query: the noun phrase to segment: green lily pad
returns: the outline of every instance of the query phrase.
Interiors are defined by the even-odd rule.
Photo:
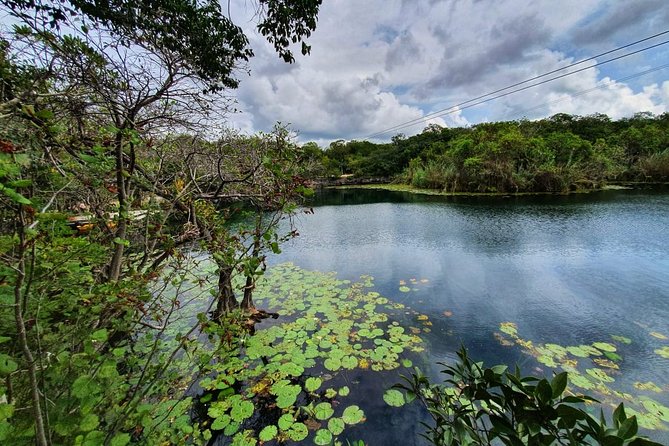
[[[329,430],[325,429],[319,429],[316,433],[313,441],[316,445],[323,446],[329,445],[332,441],[333,440],[333,436],[331,432]]]
[[[215,418],[211,425],[211,429],[214,430],[222,430],[226,428],[230,423],[231,422],[231,418],[229,415],[225,414],[217,418]]]
[[[341,359],[341,365],[343,368],[351,370],[356,368],[358,364],[358,360],[356,357],[352,356],[346,356]]]
[[[598,380],[604,382],[614,382],[615,380],[604,372],[603,370],[595,368],[590,368],[585,371],[589,374],[589,375]]]
[[[334,414],[334,410],[329,402],[323,402],[316,405],[314,409],[314,417],[319,420],[323,421],[328,419]]]
[[[658,349],[655,349],[654,352],[664,358],[665,358],[669,359],[669,347],[666,346]]]
[[[295,423],[295,419],[293,415],[291,414],[284,414],[279,418],[278,422],[278,426],[282,431],[286,431]]]
[[[338,392],[339,396],[344,397],[348,396],[350,392],[350,390],[348,386],[344,386],[340,388]]]
[[[506,334],[512,336],[517,336],[517,326],[515,323],[511,322],[504,322],[500,324],[500,331],[501,331]]]
[[[302,422],[298,422],[293,424],[287,432],[290,439],[297,442],[302,441],[308,436],[308,430],[305,424],[301,423]]]
[[[555,368],[557,367],[557,363],[555,361],[552,356],[551,356],[542,355],[537,358],[538,362],[542,363],[548,367]]]
[[[322,380],[320,378],[316,377],[309,377],[305,382],[305,389],[309,392],[313,392],[320,388],[322,384]]]
[[[604,356],[611,360],[612,361],[621,361],[623,358],[618,354],[614,352],[604,352]]]
[[[595,385],[586,377],[580,374],[574,373],[569,373],[569,380],[573,385],[586,390],[590,390],[595,388]]]
[[[278,430],[276,426],[272,425],[268,425],[261,430],[258,437],[261,441],[265,442],[273,440],[277,435],[278,434]]]
[[[601,342],[596,342],[592,344],[595,348],[604,352],[616,352],[617,349],[615,345],[609,343]]]
[[[342,418],[345,423],[351,425],[361,423],[364,419],[364,412],[357,405],[353,405],[346,408],[343,413]]]
[[[405,286],[401,286],[399,287],[399,291],[400,291],[404,293],[410,292],[412,290],[409,287]]]
[[[399,390],[393,389],[389,389],[385,391],[383,397],[384,401],[389,405],[395,407],[402,407],[405,403],[404,395]]]
[[[236,422],[240,422],[252,416],[255,408],[251,401],[244,400],[237,404],[233,405],[230,413],[231,418]]]
[[[650,382],[636,382],[634,383],[634,387],[639,390],[646,391],[650,391],[658,393],[662,392],[662,389],[654,383],[649,381]]]
[[[619,342],[626,344],[631,344],[631,339],[623,336],[615,335],[611,335],[612,339]]]
[[[328,422],[328,430],[335,436],[339,435],[344,431],[345,425],[344,421],[340,418],[331,418]]]
[[[342,365],[340,360],[335,358],[329,358],[324,361],[324,367],[328,370],[332,371],[336,371],[340,369]]]

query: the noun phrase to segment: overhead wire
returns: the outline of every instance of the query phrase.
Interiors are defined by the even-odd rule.
[[[524,80],[459,103],[451,106],[428,114],[422,117],[401,123],[381,131],[373,133],[367,136],[366,139],[370,139],[392,131],[398,130],[418,124],[426,122],[431,119],[449,114],[487,102],[562,78],[633,55],[645,51],[667,44],[669,40],[652,45],[582,68],[547,79],[541,81],[533,84],[497,95],[496,94],[528,83],[587,62],[591,61],[603,56],[616,52],[669,33],[669,29],[664,31],[607,51],[573,63]],[[497,96],[489,97],[493,95]]]
[[[625,81],[632,79],[657,71],[664,69],[669,68],[669,63],[661,65],[617,79],[610,79],[604,83],[595,87],[570,94],[564,96],[551,101],[546,102],[530,108],[525,109],[519,112],[514,112],[512,116],[517,117],[531,111],[545,107],[545,106],[560,102],[572,98],[579,97],[597,90],[601,90],[605,88],[610,87],[613,83]],[[505,119],[509,119],[511,115],[506,115]]]

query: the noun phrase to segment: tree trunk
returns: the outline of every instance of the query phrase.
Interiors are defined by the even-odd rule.
[[[25,226],[22,209],[20,212],[21,227],[19,233],[20,234],[19,257],[16,282],[14,288],[14,309],[18,338],[20,346],[26,361],[30,383],[34,417],[35,417],[36,443],[39,446],[48,446],[44,420],[41,407],[40,393],[35,364],[35,360],[30,349],[28,342],[24,318],[23,319],[22,289],[25,278],[25,246],[26,242],[24,232]]]
[[[244,295],[242,300],[241,307],[244,310],[254,310],[255,308],[252,298],[254,287],[255,289],[255,281],[252,276],[247,276],[245,285],[244,290]]]
[[[219,268],[219,276],[217,304],[214,314],[214,319],[220,319],[225,314],[239,307],[238,303],[234,294],[231,281],[232,277],[233,268],[229,266],[223,266]]]
[[[118,211],[118,225],[115,233],[115,237],[119,242],[125,240],[127,229],[127,187],[125,179],[124,164],[123,141],[123,136],[120,129],[116,132],[115,145],[116,171],[116,177],[117,197],[119,206]],[[108,281],[114,281],[119,281],[125,246],[121,243],[115,243],[114,253],[108,267]]]

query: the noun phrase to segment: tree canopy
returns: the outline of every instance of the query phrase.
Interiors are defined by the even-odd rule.
[[[182,58],[186,66],[206,82],[211,90],[238,87],[238,81],[232,73],[237,64],[249,60],[253,55],[248,39],[241,28],[224,12],[218,0],[197,1],[193,0],[144,0],[140,1],[120,0],[103,1],[91,0],[73,0],[58,2],[44,2],[37,0],[3,0],[3,4],[15,15],[45,29],[77,26],[85,33],[89,28],[98,26],[106,28],[123,41],[164,48],[177,54]],[[295,61],[291,45],[301,43],[301,54],[309,54],[310,48],[305,41],[315,29],[321,0],[257,0],[258,30],[274,47],[280,57],[288,63]]]

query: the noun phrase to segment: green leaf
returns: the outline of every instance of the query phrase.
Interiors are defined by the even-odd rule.
[[[252,416],[255,408],[252,402],[245,400],[233,405],[230,414],[231,418],[236,422],[240,422]]]
[[[361,423],[364,419],[364,412],[357,405],[353,405],[346,408],[343,413],[342,418],[345,423],[351,425]]]
[[[383,397],[384,401],[389,405],[395,407],[402,407],[405,403],[404,395],[399,390],[393,389],[389,389],[385,391]]]
[[[101,329],[96,331],[91,335],[91,339],[94,341],[98,341],[103,342],[107,340],[108,338],[108,333],[107,329]]]
[[[228,414],[224,414],[214,419],[213,423],[211,425],[211,429],[214,430],[222,430],[226,428],[230,423],[231,422],[231,418]]]
[[[114,243],[117,244],[122,245],[127,247],[130,246],[130,241],[128,240],[117,237],[116,236],[113,240]]]
[[[288,430],[295,422],[295,419],[292,414],[284,414],[279,418],[278,423],[279,428],[284,431]]]
[[[568,382],[568,372],[562,372],[555,376],[552,380],[550,384],[552,389],[552,398],[556,398],[560,397],[565,390]]]
[[[313,441],[316,445],[323,446],[329,445],[332,442],[333,438],[332,434],[329,430],[325,429],[319,429],[316,433]]]
[[[322,384],[322,380],[320,378],[316,377],[310,377],[306,379],[305,384],[305,389],[309,392],[313,392],[320,388]]]
[[[305,424],[299,422],[294,424],[289,428],[288,434],[291,440],[298,442],[304,440],[308,435],[308,430]]]
[[[618,430],[618,436],[623,439],[626,440],[630,439],[636,435],[638,431],[638,425],[637,421],[636,416],[632,416],[624,421],[620,426]]]
[[[331,418],[328,422],[328,430],[335,436],[340,435],[343,431],[345,427],[345,425],[344,421],[340,418]]]
[[[99,419],[97,415],[90,413],[84,417],[80,423],[80,429],[85,432],[91,431],[96,428],[99,424]]]
[[[21,194],[17,192],[13,189],[0,184],[0,190],[8,197],[13,201],[17,203],[31,206],[32,202]]]
[[[278,434],[278,430],[276,426],[272,425],[268,425],[261,430],[258,439],[265,442],[273,440],[277,435]]]
[[[131,440],[130,434],[126,433],[122,433],[113,437],[111,441],[111,446],[125,446],[130,443],[130,438]]]
[[[329,402],[323,402],[316,405],[314,409],[314,415],[316,419],[321,420],[326,420],[330,418],[334,414],[334,410]]]
[[[18,369],[18,364],[8,355],[0,352],[0,376],[4,376],[8,375],[12,373]]]

